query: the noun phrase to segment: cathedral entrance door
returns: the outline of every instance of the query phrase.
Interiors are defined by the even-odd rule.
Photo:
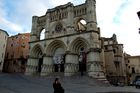
[[[65,58],[64,54],[65,56],[65,52],[64,48],[60,47],[56,49],[54,53],[53,59],[54,67],[54,71],[57,72],[64,72],[64,67],[65,60],[64,56]]]
[[[57,72],[64,72],[64,55],[56,55],[53,57],[54,63],[54,71]]]
[[[79,73],[80,71],[82,76],[84,71],[85,73],[86,71],[86,54],[83,47],[82,49],[81,47],[79,55]]]
[[[37,72],[40,73],[41,71],[41,67],[43,63],[43,58],[39,58],[38,67]]]

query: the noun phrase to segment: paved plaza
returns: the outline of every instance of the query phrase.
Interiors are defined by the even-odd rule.
[[[0,93],[53,93],[53,89],[52,84],[54,80],[55,77],[49,77],[31,76],[27,76],[20,74],[14,74],[0,73]],[[80,77],[82,76],[74,76],[72,77],[60,77],[60,81],[65,90],[65,93],[106,93],[104,92],[109,93],[140,93],[140,89],[136,89],[136,88],[132,86],[118,87],[112,86],[108,84],[106,84],[96,80],[97,79],[93,79],[86,76]],[[113,92],[113,91],[117,91],[118,92]]]

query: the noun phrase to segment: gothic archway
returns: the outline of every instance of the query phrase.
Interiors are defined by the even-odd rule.
[[[47,52],[46,51],[47,55],[53,56],[52,57],[52,58],[54,66],[54,71],[57,72],[64,72],[65,57],[66,44],[65,46],[64,42],[57,40],[52,42],[48,45]]]
[[[34,65],[36,65],[36,72],[40,73],[42,68],[41,69],[43,62],[43,48],[38,44],[34,46],[31,51],[31,55],[34,60]]]
[[[81,17],[76,19],[75,20],[75,28],[76,30],[81,32],[86,31],[87,27],[87,21],[85,19],[87,18],[82,17],[84,18]]]
[[[86,71],[86,67],[87,57],[87,52],[89,45],[88,41],[83,38],[79,37],[77,38],[71,43],[70,47],[70,51],[76,54],[77,54],[78,57],[76,58],[78,58],[76,63],[79,64],[79,71],[83,73],[84,72]]]
[[[69,49],[71,52],[76,53],[78,54],[81,48],[85,48],[84,49],[86,52],[88,48],[89,50],[90,45],[88,41],[85,39],[81,37],[79,37],[75,39],[71,42]]]
[[[45,29],[42,29],[41,33],[40,31],[40,40],[46,39],[45,38]]]

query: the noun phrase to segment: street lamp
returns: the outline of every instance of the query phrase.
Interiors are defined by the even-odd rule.
[[[140,20],[140,11],[138,11],[137,14]]]
[[[138,11],[137,14],[140,20],[140,11]],[[138,29],[139,31],[139,35],[140,33],[140,28]]]
[[[139,31],[139,35],[140,33],[140,28],[138,29]]]

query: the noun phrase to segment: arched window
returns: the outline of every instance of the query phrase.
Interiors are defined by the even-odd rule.
[[[40,40],[46,39],[45,38],[45,29],[43,29],[40,34]]]
[[[81,19],[77,22],[78,30],[81,31],[85,31],[86,30],[86,26],[87,22],[83,19]]]

